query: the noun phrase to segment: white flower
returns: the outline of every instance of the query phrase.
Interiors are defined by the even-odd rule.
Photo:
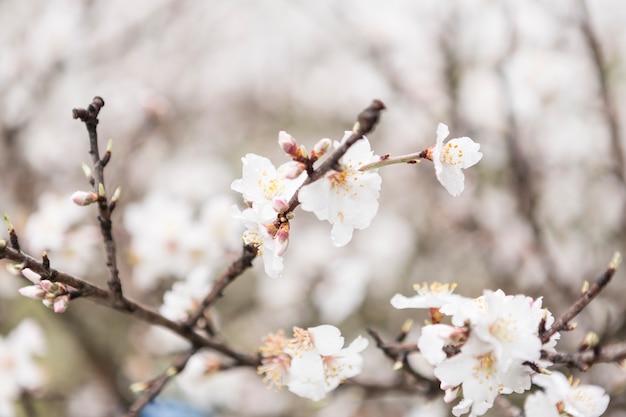
[[[189,315],[194,313],[204,298],[209,292],[211,288],[211,280],[209,268],[200,265],[190,272],[185,281],[176,282],[172,285],[172,289],[163,295],[163,304],[159,310],[163,316],[176,321],[183,321],[187,319]]]
[[[451,195],[456,196],[460,195],[464,188],[464,175],[462,170],[471,167],[481,160],[483,155],[479,150],[481,146],[468,137],[454,138],[444,144],[443,141],[450,134],[447,125],[440,123],[437,129],[437,136],[436,145],[432,149],[432,153],[431,157],[435,167],[437,179],[446,189]]]
[[[360,352],[367,347],[368,341],[360,336],[351,343],[347,348],[343,348],[344,340],[340,332],[336,327],[329,325],[322,325],[305,330],[296,329],[294,343],[291,343],[292,357],[288,389],[298,395],[316,401],[322,398],[346,379],[357,375],[361,372],[363,361]]]
[[[525,414],[529,416],[539,415],[544,416],[558,416],[563,413],[575,417],[598,417],[602,415],[608,406],[609,398],[604,389],[600,387],[592,385],[577,385],[577,383],[571,384],[569,380],[562,374],[558,372],[554,372],[549,375],[541,374],[535,375],[532,379],[534,383],[542,387],[545,391],[535,393],[527,398],[525,405]]]
[[[247,228],[242,237],[245,244],[252,244],[257,248],[258,254],[262,257],[266,274],[273,278],[281,277],[284,267],[282,256],[286,250],[288,242],[288,233],[287,236],[279,230],[275,230],[273,223],[276,217],[276,213],[269,205],[249,207],[242,212],[237,207],[233,207],[233,218],[241,220]]]
[[[434,281],[432,284],[423,283],[421,286],[416,284],[414,288],[417,294],[411,297],[407,297],[397,293],[391,300],[392,306],[397,309],[416,308],[439,308],[447,304],[459,301],[463,297],[452,293],[457,285],[456,283],[448,284],[442,284]]]
[[[418,343],[418,348],[427,361],[433,365],[437,365],[444,361],[447,357],[443,346],[450,345],[455,345],[464,340],[467,335],[467,330],[453,326],[442,324],[435,324],[429,325],[423,327]]]
[[[232,189],[242,194],[245,201],[251,203],[252,206],[262,210],[264,205],[275,205],[274,200],[281,200],[288,201],[305,179],[307,175],[301,175],[293,179],[293,161],[287,162],[276,169],[269,159],[249,152],[242,160],[243,167],[242,178],[234,181],[231,186]]]
[[[331,171],[322,178],[302,188],[298,196],[302,209],[314,213],[321,220],[327,220],[332,224],[331,239],[335,246],[344,246],[351,240],[354,229],[364,229],[368,227],[378,210],[378,198],[382,180],[376,170],[359,170],[363,166],[381,159],[371,151],[368,139],[364,137],[351,146],[339,162],[341,167],[340,171]],[[346,132],[342,142],[350,136],[353,132]],[[340,142],[335,142],[335,148],[340,146]]]

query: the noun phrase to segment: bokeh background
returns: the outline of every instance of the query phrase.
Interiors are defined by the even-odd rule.
[[[434,143],[437,122],[449,124],[452,137],[469,136],[482,145],[483,161],[467,171],[466,188],[461,197],[451,197],[436,180],[431,162],[384,168],[379,213],[368,230],[356,231],[351,244],[338,250],[330,244],[330,226],[299,210],[294,220],[284,276],[276,281],[265,276],[260,261],[230,287],[214,311],[220,333],[232,344],[252,353],[267,332],[328,323],[340,327],[348,342],[371,326],[391,340],[407,317],[415,318],[414,340],[425,317],[421,311],[393,310],[388,301],[396,293],[412,294],[412,284],[427,281],[457,282],[460,295],[479,296],[485,288],[544,297],[544,303],[556,316],[575,300],[583,282],[600,276],[616,250],[626,252],[626,136],[626,8],[620,0],[565,1],[503,0],[285,1],[242,1],[0,0],[0,209],[11,217],[24,248],[35,256],[47,249],[54,267],[103,284],[106,273],[93,207],[73,207],[68,196],[88,186],[80,166],[89,159],[85,126],[71,118],[71,108],[87,106],[95,94],[105,98],[99,128],[101,143],[112,137],[115,151],[105,174],[109,193],[119,184],[124,192],[114,216],[123,283],[131,296],[157,309],[174,282],[202,289],[239,253],[241,227],[229,219],[229,206],[242,203],[229,184],[241,175],[241,157],[250,152],[269,157],[277,165],[287,160],[275,142],[282,129],[310,148],[323,136],[339,140],[373,98],[381,99],[388,108],[370,140],[376,154],[419,152]],[[4,335],[25,317],[35,317],[44,328],[50,348],[42,363],[49,377],[43,403],[49,416],[114,416],[132,399],[128,384],[153,377],[167,367],[182,341],[85,300],[72,302],[66,314],[56,315],[36,302],[16,296],[16,289],[27,282],[1,269],[0,329]],[[365,396],[359,389],[345,389],[317,404],[288,393],[268,391],[252,369],[235,369],[209,378],[190,372],[169,387],[162,396],[189,405],[207,416],[449,416],[439,397],[432,404],[419,396],[396,393]],[[619,271],[607,291],[578,318],[579,327],[557,346],[562,350],[573,350],[587,331],[594,329],[605,343],[626,339],[624,271]],[[626,372],[614,365],[599,365],[578,377],[606,388],[613,399],[606,416],[626,416]],[[370,345],[361,381],[383,383],[394,380],[390,361]],[[496,406],[489,415],[506,415]]]

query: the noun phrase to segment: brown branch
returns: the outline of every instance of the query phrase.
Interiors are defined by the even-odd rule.
[[[573,367],[583,371],[588,370],[591,365],[599,363],[619,363],[626,360],[626,341],[605,346],[599,346],[595,349],[592,349],[581,352],[561,353],[563,352],[550,352],[542,351],[541,358],[548,360],[555,364],[561,364],[569,367]]]
[[[621,260],[621,255],[616,253],[607,269],[588,290],[584,291],[576,302],[560,317],[555,322],[552,326],[540,335],[543,343],[545,343],[557,332],[570,329],[570,321],[582,311],[606,286],[614,275],[615,271]]]
[[[205,297],[194,314],[190,316],[185,323],[190,329],[194,327],[203,316],[208,308],[219,298],[223,296],[223,292],[227,286],[231,283],[247,269],[252,266],[252,262],[257,255],[257,248],[252,245],[244,245],[242,254],[238,259],[234,261],[228,269],[218,277],[209,293]]]
[[[123,313],[128,314],[147,323],[164,327],[183,337],[197,347],[206,347],[229,357],[242,366],[258,366],[260,362],[258,355],[239,352],[225,343],[212,339],[207,338],[195,332],[188,325],[170,320],[161,315],[157,312],[122,295],[121,299],[110,291],[71,275],[51,268],[46,269],[41,262],[30,256],[7,246],[5,240],[0,240],[0,259],[7,259],[20,265],[24,268],[28,268],[40,275],[43,279],[66,284],[76,289],[76,293],[72,298],[82,297],[91,299],[102,305]]]
[[[97,126],[99,121],[98,116],[101,109],[105,105],[104,100],[100,97],[96,96],[90,105],[85,109],[72,109],[73,119],[80,119],[85,125],[88,131],[90,146],[89,153],[92,159],[94,180],[93,185],[94,190],[99,196],[97,201],[98,209],[98,221],[100,226],[100,230],[105,247],[106,257],[106,264],[109,271],[108,288],[112,291],[118,303],[123,303],[124,301],[122,286],[117,265],[116,250],[116,245],[112,233],[112,227],[111,212],[115,205],[109,205],[107,198],[104,177],[104,168],[110,159],[111,155],[109,149],[103,158],[100,158],[98,142]]]
[[[337,169],[338,163],[341,158],[351,146],[365,135],[374,130],[380,118],[381,113],[385,108],[384,104],[379,100],[373,100],[371,104],[359,114],[353,128],[353,132],[349,138],[338,148],[316,169],[309,173],[309,175],[302,186],[307,185],[323,177],[326,173],[332,169]],[[257,254],[257,250],[249,244],[243,248],[242,256],[234,261],[229,268],[215,282],[209,294],[206,295],[201,304],[194,314],[189,317],[185,324],[191,329],[195,326],[205,313],[205,312],[218,298],[222,296],[225,288],[247,269],[252,266],[252,262],[255,258]],[[289,202],[289,208],[278,215],[278,222],[282,223],[281,219],[294,210],[299,205],[298,196],[298,191],[296,191]]]
[[[309,175],[300,188],[320,179],[329,171],[338,169],[339,161],[351,146],[359,140],[365,135],[373,131],[379,120],[382,112],[386,108],[382,101],[375,99],[372,103],[357,116],[357,121],[354,125],[352,133],[322,164]],[[280,214],[281,217],[293,212],[299,204],[298,196],[299,188],[294,194],[289,202],[289,208],[284,212]]]

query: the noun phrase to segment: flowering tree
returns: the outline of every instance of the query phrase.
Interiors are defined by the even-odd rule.
[[[0,240],[0,257],[11,262],[13,268],[33,284],[19,289],[21,295],[40,301],[57,314],[64,313],[78,299],[85,298],[174,332],[191,344],[161,375],[151,380],[132,384],[137,397],[124,415],[135,416],[161,393],[166,384],[189,367],[192,359],[209,350],[221,354],[222,359],[208,358],[204,360],[205,373],[225,372],[234,367],[255,367],[270,387],[279,390],[285,388],[297,395],[318,402],[349,379],[350,385],[367,387],[369,383],[351,380],[362,372],[364,362],[362,354],[369,342],[360,335],[345,348],[341,331],[330,323],[304,329],[294,325],[291,339],[282,331],[268,333],[257,351],[247,352],[223,340],[210,311],[229,286],[259,257],[269,278],[280,279],[297,206],[332,224],[331,241],[337,247],[349,244],[355,229],[367,229],[377,212],[382,179],[377,169],[397,163],[415,164],[424,159],[432,161],[437,179],[453,197],[464,191],[464,171],[482,160],[481,146],[466,136],[443,142],[449,134],[447,125],[438,124],[435,144],[420,152],[396,157],[375,155],[366,136],[374,130],[386,105],[377,100],[359,114],[352,130],[346,132],[341,142],[323,138],[309,151],[286,132],[280,132],[278,144],[290,160],[275,168],[270,159],[250,153],[243,158],[243,177],[232,182],[232,189],[242,194],[247,208],[232,207],[232,217],[244,223],[242,254],[211,283],[206,269],[192,273],[186,283],[178,282],[164,297],[159,313],[125,295],[117,263],[117,252],[111,216],[121,196],[121,187],[108,194],[103,173],[113,155],[112,141],[100,155],[97,127],[104,100],[97,96],[87,108],[73,109],[73,116],[87,126],[92,166],[82,165],[92,190],[74,192],[69,198],[78,206],[96,206],[101,237],[104,244],[108,276],[106,288],[53,268],[45,250],[39,260],[21,250],[18,234],[5,214],[9,239]],[[527,398],[526,414],[599,416],[606,410],[609,399],[602,387],[576,385],[550,367],[560,364],[585,370],[596,363],[619,361],[626,355],[626,344],[602,346],[593,332],[588,334],[577,353],[567,353],[556,350],[560,332],[573,329],[572,319],[589,304],[611,279],[622,257],[617,253],[606,271],[594,285],[584,287],[581,296],[557,321],[540,299],[487,290],[481,296],[470,298],[454,294],[455,284],[415,286],[418,294],[410,298],[396,293],[390,305],[399,309],[413,308],[428,309],[430,316],[416,343],[406,342],[411,322],[407,322],[394,342],[385,341],[374,329],[368,330],[382,353],[394,360],[394,369],[413,377],[386,389],[408,390],[433,392],[437,384],[445,392],[444,401],[462,400],[451,410],[454,415],[483,416],[502,395],[529,391],[533,382],[544,389]],[[36,325],[25,322],[6,339],[7,359],[3,409],[5,415],[13,415],[11,403],[22,395],[33,396],[43,383],[30,354],[42,354],[44,343]],[[432,366],[434,378],[423,378],[409,361],[410,355],[420,355]]]
[[[558,2],[468,0],[452,1],[239,2],[152,0],[131,7],[120,1],[62,2],[7,0],[0,5],[0,205],[6,226],[0,234],[0,417],[7,416],[319,416],[441,417],[446,416],[623,416],[626,322],[623,271],[618,268],[626,234],[626,158],[624,150],[624,9],[617,0]],[[91,91],[102,93],[86,106],[67,113]]]

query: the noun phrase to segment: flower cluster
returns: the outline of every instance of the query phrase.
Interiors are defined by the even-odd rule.
[[[249,153],[242,159],[243,167],[242,178],[235,180],[230,187],[241,194],[248,206],[243,212],[235,208],[234,217],[242,221],[247,229],[243,236],[244,243],[255,245],[263,259],[266,273],[272,277],[281,276],[283,268],[283,255],[287,248],[290,228],[289,221],[294,215],[290,212],[283,216],[289,209],[290,200],[299,188],[298,198],[303,210],[312,212],[321,220],[328,220],[333,226],[330,238],[336,246],[343,246],[351,240],[354,229],[363,229],[369,226],[378,209],[378,197],[382,179],[375,169],[364,171],[359,168],[380,159],[371,152],[369,141],[364,137],[350,147],[339,161],[338,166],[331,170],[318,180],[303,186],[307,177],[306,170],[312,168],[314,163],[328,151],[332,142],[326,138],[319,141],[310,153],[291,136],[284,132],[280,132],[278,142],[280,146],[292,160],[276,168],[268,158]],[[342,141],[333,143],[336,149],[352,134],[347,131]]]
[[[45,306],[52,309],[56,313],[63,313],[68,308],[71,292],[75,289],[65,284],[46,280],[42,280],[40,275],[25,267],[22,271],[22,275],[32,282],[34,285],[23,287],[18,290],[21,295],[33,299],[42,301]]]
[[[539,334],[540,324],[552,325],[553,318],[547,310],[542,309],[542,298],[534,300],[523,295],[506,295],[501,291],[485,291],[482,296],[472,299],[453,294],[454,286],[435,284],[417,288],[419,294],[410,298],[397,294],[392,300],[392,305],[397,308],[426,308],[431,310],[432,323],[424,327],[418,343],[421,353],[434,367],[434,373],[441,383],[441,387],[446,393],[444,398],[448,402],[453,401],[462,392],[463,400],[453,408],[454,415],[458,416],[470,412],[471,417],[482,415],[493,406],[495,398],[500,394],[521,393],[531,387],[531,376],[540,365],[541,349],[551,349],[559,335],[555,334],[547,344],[543,345]],[[444,316],[450,316],[451,325],[440,323]]]
[[[329,325],[322,325],[306,329],[294,328],[293,338],[287,339],[283,332],[268,335],[260,349],[263,364],[258,368],[258,373],[264,375],[264,381],[276,389],[281,389],[286,386],[291,392],[303,397],[318,401],[344,381],[359,374],[362,369],[363,359],[360,353],[367,347],[368,341],[360,336],[355,339],[348,347],[344,348],[344,339],[336,327]]]

